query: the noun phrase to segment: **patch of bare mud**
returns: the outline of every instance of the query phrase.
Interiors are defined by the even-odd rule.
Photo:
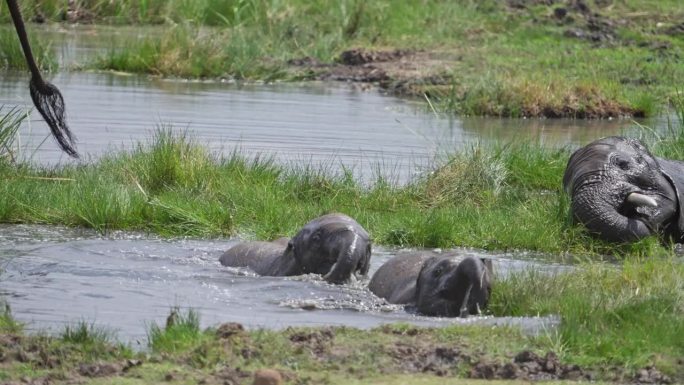
[[[534,353],[529,351],[524,351],[515,356],[512,362],[502,363],[489,362],[485,359],[481,359],[475,363],[470,371],[469,376],[473,378],[490,379],[508,379],[531,380],[570,380],[574,381],[585,380],[593,381],[593,374],[583,369],[576,365],[561,364],[556,354],[552,352],[547,353],[543,358]]]
[[[511,362],[503,363],[489,361],[485,358],[481,358],[473,364],[468,374],[471,378],[486,379],[490,380],[495,379],[534,381],[565,380],[574,381],[595,381],[597,372],[604,371],[602,377],[620,383],[649,384],[672,384],[672,379],[652,366],[638,370],[634,375],[630,375],[622,368],[614,367],[606,369],[590,369],[582,368],[578,365],[561,363],[557,355],[553,352],[549,352],[543,357],[531,351],[523,351],[516,355]]]
[[[394,358],[395,364],[402,372],[413,373],[431,373],[438,376],[452,376],[462,362],[470,363],[470,356],[464,353],[458,347],[438,346],[431,346],[431,344],[423,346],[410,343],[403,343],[399,342],[387,350],[388,355]]]
[[[412,50],[377,50],[351,49],[341,53],[335,63],[326,64],[309,57],[292,60],[287,63],[298,70],[308,72],[307,77],[316,80],[329,80],[368,83],[375,83],[392,94],[415,95],[419,86],[426,84],[449,84],[450,76],[437,74],[446,74],[451,67],[451,63],[460,60],[459,57],[441,53]]]
[[[320,357],[329,353],[335,337],[335,332],[334,328],[324,328],[311,331],[297,331],[293,329],[288,329],[285,331],[291,333],[289,337],[290,341],[296,346],[309,349],[316,357]]]

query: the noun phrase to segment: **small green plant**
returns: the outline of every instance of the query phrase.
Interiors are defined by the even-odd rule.
[[[97,326],[95,324],[84,321],[80,321],[74,325],[66,325],[60,337],[64,342],[83,345],[89,345],[93,346],[98,345],[103,345],[113,341],[113,334],[105,329]]]
[[[174,307],[167,318],[166,323],[163,327],[153,322],[149,328],[148,335],[149,346],[156,352],[167,352],[172,353],[186,350],[202,341],[205,337],[201,331],[199,315],[196,311],[192,309],[182,312],[180,308]]]
[[[18,150],[16,143],[18,136],[18,132],[22,122],[25,120],[26,116],[19,108],[15,107],[6,111],[4,106],[0,108],[0,162],[5,162],[16,163],[18,154]]]
[[[676,90],[674,94],[671,98],[671,103],[678,120],[679,125],[684,131],[684,91]]]
[[[9,303],[5,302],[6,301],[0,298],[0,334],[7,333],[17,334],[23,332],[23,324],[18,321],[13,317]]]

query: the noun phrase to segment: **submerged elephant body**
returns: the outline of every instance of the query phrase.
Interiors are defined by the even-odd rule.
[[[563,179],[564,188],[571,198],[571,213],[574,219],[586,226],[588,230],[604,240],[616,242],[632,242],[651,235],[661,234],[677,242],[681,242],[684,236],[684,220],[682,220],[682,191],[684,191],[684,162],[654,157],[639,140],[622,137],[608,137],[593,142],[575,151],[570,158]]]
[[[465,316],[469,314],[479,314],[487,305],[491,291],[491,280],[490,269],[483,260],[471,257],[462,258],[452,255],[443,255],[431,253],[409,253],[395,256],[380,267],[370,281],[369,288],[373,293],[391,303],[400,304],[415,305],[418,312],[426,315],[437,316]]]
[[[371,242],[368,233],[354,219],[342,214],[328,214],[308,222],[291,240],[281,239],[271,242],[256,241],[239,243],[228,250],[219,258],[222,265],[236,267],[249,267],[260,275],[277,276],[290,276],[311,273],[322,275],[326,281],[333,283],[343,283],[349,280],[353,274],[366,275],[370,266]]]
[[[220,263],[226,266],[237,267],[247,267],[253,270],[260,275],[273,276],[285,276],[298,274],[297,270],[293,263],[288,265],[281,260],[290,238],[282,238],[271,242],[260,241],[242,242],[237,244],[226,251],[220,258]]]

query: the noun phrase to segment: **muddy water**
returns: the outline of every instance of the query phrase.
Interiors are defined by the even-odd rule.
[[[218,256],[236,240],[164,240],[138,234],[115,234],[109,237],[101,237],[91,231],[53,227],[0,225],[0,298],[8,301],[14,314],[19,320],[28,322],[29,329],[58,332],[67,324],[85,321],[116,331],[120,339],[145,344],[145,331],[152,321],[162,325],[172,306],[198,309],[204,326],[232,321],[241,323],[251,328],[282,328],[294,325],[344,325],[367,328],[390,322],[406,322],[428,326],[441,326],[456,323],[474,323],[511,325],[532,333],[554,328],[559,321],[554,318],[510,318],[476,317],[465,320],[417,316],[396,305],[389,305],[365,289],[366,281],[340,286],[330,285],[313,276],[285,278],[256,276],[249,271],[224,267],[218,263]],[[529,267],[554,271],[564,267],[513,259],[512,256],[491,255],[495,260],[495,271],[500,274]],[[397,251],[379,247],[374,250],[371,274]],[[462,250],[464,254],[485,255],[477,252]]]

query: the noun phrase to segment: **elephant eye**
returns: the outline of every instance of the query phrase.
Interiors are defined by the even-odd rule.
[[[439,267],[434,270],[433,275],[434,277],[438,277],[442,274],[443,270],[442,267]]]
[[[629,162],[629,161],[623,159],[619,159],[617,162],[618,167],[623,170],[629,170],[630,167]]]

